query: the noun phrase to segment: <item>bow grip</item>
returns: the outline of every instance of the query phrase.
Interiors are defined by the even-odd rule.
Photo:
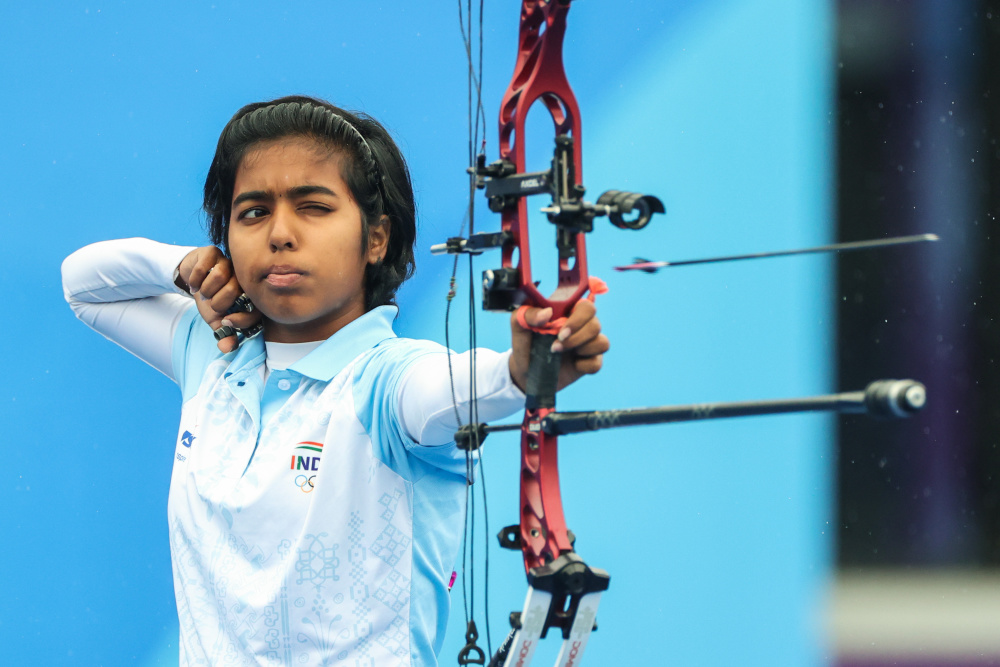
[[[555,407],[555,398],[561,362],[562,353],[552,352],[551,347],[557,339],[557,335],[532,331],[529,365],[525,382],[526,409],[531,410]]]

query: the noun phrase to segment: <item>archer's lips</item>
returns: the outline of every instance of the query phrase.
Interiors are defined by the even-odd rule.
[[[271,266],[265,272],[264,281],[274,287],[288,287],[293,285],[302,279],[305,274],[304,270],[289,266]]]

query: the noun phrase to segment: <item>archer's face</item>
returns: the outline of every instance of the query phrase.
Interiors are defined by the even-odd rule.
[[[280,342],[301,342],[323,340],[364,313],[364,269],[384,254],[386,241],[380,228],[373,226],[368,248],[362,248],[361,213],[342,177],[338,156],[308,137],[293,137],[263,143],[248,151],[236,174],[228,241],[236,276],[242,288],[265,317],[265,340]]]

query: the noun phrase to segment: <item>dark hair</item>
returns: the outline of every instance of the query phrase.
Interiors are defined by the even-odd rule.
[[[364,282],[366,311],[380,305],[393,304],[397,288],[414,273],[415,206],[410,175],[404,158],[388,132],[379,122],[365,114],[346,111],[322,100],[303,96],[291,96],[243,106],[223,128],[204,188],[204,208],[208,217],[208,228],[211,241],[229,254],[228,239],[229,221],[237,171],[243,158],[252,147],[260,142],[295,136],[309,137],[327,145],[341,156],[341,174],[361,212],[362,224],[362,252],[367,248],[369,227],[387,216],[389,223],[389,240],[387,252],[382,261],[366,266]]]

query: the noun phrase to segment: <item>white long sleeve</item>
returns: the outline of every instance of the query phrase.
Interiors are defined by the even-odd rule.
[[[470,352],[451,356],[451,373],[454,378],[455,397],[452,401],[452,386],[449,374],[447,354],[428,355],[416,361],[399,388],[400,419],[407,434],[416,441],[425,444],[444,444],[452,441],[456,428],[456,417],[463,425],[469,422],[470,390]],[[510,350],[503,353],[481,348],[477,352],[477,370],[478,418],[481,423],[503,418],[522,409],[526,398],[512,381],[509,370]]]
[[[75,252],[64,260],[62,267],[64,296],[78,318],[93,329],[173,379],[172,348],[177,327],[184,314],[193,306],[193,300],[174,285],[174,271],[184,257],[194,248],[168,245],[140,238],[94,243]],[[428,355],[416,361],[399,386],[397,397],[403,429],[415,442],[443,444],[451,441],[457,426],[446,353]],[[479,420],[486,422],[504,417],[523,408],[524,394],[512,383],[508,366],[510,351],[502,353],[480,348],[477,352],[477,384],[479,399]],[[464,424],[469,420],[469,352],[451,356],[459,420]],[[291,360],[304,356],[314,348],[315,344],[302,344],[303,348]]]
[[[171,360],[172,344],[177,325],[185,312],[193,305],[193,299],[179,291],[173,281],[174,271],[184,257],[195,248],[168,245],[141,238],[133,238],[91,244],[75,252],[63,261],[62,270],[64,296],[78,318],[93,329],[146,362],[169,377],[175,380]]]

